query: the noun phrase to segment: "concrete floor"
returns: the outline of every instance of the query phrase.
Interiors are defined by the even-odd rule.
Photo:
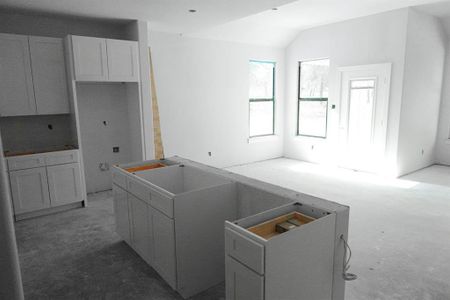
[[[16,231],[25,295],[26,299],[151,299],[157,300],[170,299],[182,299],[176,292],[172,290],[156,272],[150,267],[127,245],[114,232],[113,204],[110,192],[89,195],[89,207],[72,210],[62,213],[16,222]],[[194,297],[199,300],[214,299],[224,299],[224,285],[222,284]]]
[[[353,252],[350,271],[358,275],[358,280],[347,283],[346,290],[346,300],[374,299],[445,300],[450,298],[450,187],[402,179],[386,179],[373,175],[286,159],[277,159],[247,165],[234,167],[228,170],[238,173],[350,206],[350,219],[349,242]],[[428,170],[421,170],[419,175],[428,173],[427,180],[432,181],[442,176],[447,176],[446,180],[450,179],[450,170],[432,167]],[[440,183],[446,179],[441,179],[434,183]],[[407,178],[414,178],[414,173]]]
[[[450,198],[450,187],[429,184],[401,179],[385,179],[372,175],[285,159],[278,159],[230,168],[231,171],[289,188],[342,203],[351,206],[349,242],[353,252],[351,272],[356,273],[359,278],[347,284],[346,300],[381,299],[450,299]],[[114,233],[113,207],[109,192],[90,196],[90,207],[15,223],[26,299],[182,299]],[[194,297],[194,299],[224,299],[223,284]],[[441,178],[443,173],[436,174],[433,170],[422,170],[421,176],[426,178]],[[429,176],[424,176],[423,171],[429,172]]]

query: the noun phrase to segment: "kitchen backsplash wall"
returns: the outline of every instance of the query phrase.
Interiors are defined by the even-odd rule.
[[[65,115],[48,115],[32,116],[4,117],[0,118],[0,129],[3,141],[4,151],[14,152],[27,151],[35,151],[68,145],[74,145],[74,140],[70,126],[71,119],[69,114]]]

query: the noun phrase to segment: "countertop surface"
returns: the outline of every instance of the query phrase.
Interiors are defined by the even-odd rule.
[[[10,151],[4,151],[4,156],[7,157],[18,156],[36,154],[50,152],[62,151],[67,150],[74,150],[79,148],[73,145],[62,145],[60,146],[54,146],[45,148],[30,150]]]

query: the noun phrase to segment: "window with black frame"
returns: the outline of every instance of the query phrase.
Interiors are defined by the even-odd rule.
[[[255,61],[250,61],[249,64],[249,137],[254,137],[274,135],[275,129],[275,78],[275,62]]]
[[[328,99],[328,87],[329,65],[329,59],[322,59],[318,60],[303,61],[299,63],[299,79],[298,100],[297,123],[297,135],[311,137],[326,138],[327,134]]]

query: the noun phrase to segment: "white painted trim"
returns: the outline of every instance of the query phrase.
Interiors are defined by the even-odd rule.
[[[269,136],[265,136],[249,137],[248,140],[248,144],[258,143],[265,142],[272,142],[277,141],[280,137],[277,135],[267,135]]]

